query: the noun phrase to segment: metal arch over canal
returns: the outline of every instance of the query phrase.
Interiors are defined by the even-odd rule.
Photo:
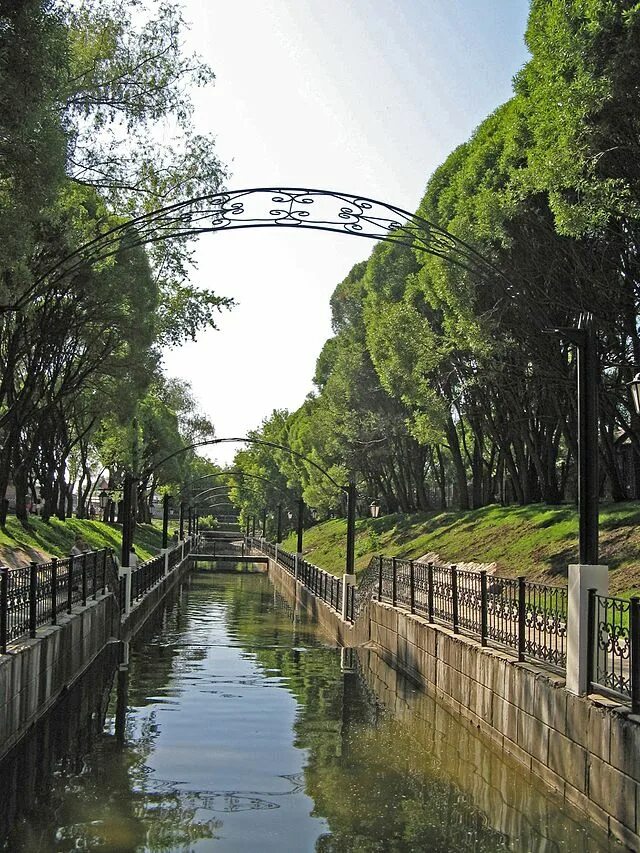
[[[56,279],[70,275],[87,263],[94,263],[113,256],[123,247],[132,247],[174,239],[243,228],[290,227],[302,230],[319,230],[398,244],[434,255],[483,277],[500,278],[508,283],[503,272],[488,259],[463,240],[424,218],[395,205],[361,195],[335,190],[293,187],[262,187],[226,191],[200,196],[161,208],[119,224],[76,249],[45,272],[34,284],[34,288],[52,276]],[[5,310],[17,309],[19,305],[5,306]],[[30,289],[19,304],[31,293]]]

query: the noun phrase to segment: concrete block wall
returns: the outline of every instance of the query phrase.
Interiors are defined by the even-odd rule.
[[[88,603],[86,607],[75,607],[71,615],[64,614],[59,617],[59,625],[40,628],[37,637],[13,644],[5,655],[0,655],[0,757],[10,750],[26,732],[56,701],[62,692],[72,684],[90,665],[118,630],[119,614],[115,599],[109,594]]]
[[[381,658],[375,648],[358,649],[361,674],[369,688],[385,708],[386,713],[381,724],[389,716],[406,724],[411,737],[422,750],[417,749],[420,772],[432,765],[439,778],[450,780],[463,795],[465,801],[486,815],[490,826],[511,839],[518,838],[519,849],[535,851],[578,849],[580,833],[584,850],[601,849],[606,846],[606,831],[584,820],[580,810],[570,807],[558,813],[554,794],[543,784],[525,780],[514,762],[479,733],[470,720],[462,719],[429,691],[416,690],[413,682]]]
[[[6,655],[0,655],[0,758],[5,755],[56,702],[62,693],[83,674],[111,640],[115,638],[129,639],[142,626],[171,590],[184,578],[191,566],[187,558],[179,564],[133,607],[128,617],[121,622],[118,604],[111,593],[88,602],[86,607],[75,606],[71,614],[59,615],[57,625],[39,628],[35,639],[26,639],[11,645]]]

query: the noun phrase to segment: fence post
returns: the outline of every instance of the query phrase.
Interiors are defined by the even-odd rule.
[[[106,548],[103,551],[102,577],[102,594],[106,596],[107,581],[106,583],[107,568],[108,552]]]
[[[9,569],[3,566],[0,569],[0,653],[5,654],[7,649],[8,619],[8,599]]]
[[[67,581],[67,613],[72,614],[73,598],[73,579],[74,557],[71,553],[68,558]]]
[[[452,604],[452,624],[454,635],[459,632],[458,594],[458,587],[457,566],[453,564],[450,568],[451,576]]]
[[[518,659],[521,663],[525,658],[526,628],[526,592],[525,577],[521,575],[518,579],[518,636],[517,640],[518,644]]]
[[[608,592],[608,567],[599,565],[571,564],[569,568],[568,583],[567,632],[566,641],[567,656],[566,669],[566,689],[576,695],[584,695],[587,691],[587,653],[589,628],[588,623],[588,590],[594,588],[598,596],[606,596]]]
[[[481,646],[487,646],[488,622],[488,610],[487,587],[487,574],[486,570],[480,570],[480,592],[481,614]]]
[[[57,570],[57,561],[54,557],[51,562],[51,602],[52,612],[51,625],[57,625],[57,589],[58,585]]]
[[[630,600],[630,640],[631,670],[630,674],[631,686],[632,713],[636,714],[640,713],[640,598],[633,596]]]
[[[85,551],[82,556],[82,604],[84,608],[87,603],[87,554]]]
[[[411,614],[415,614],[415,589],[414,566],[414,561],[410,559],[409,564],[410,593],[410,610]]]
[[[434,603],[433,586],[434,588],[433,579],[433,562],[429,561],[427,564],[427,571],[428,587],[427,591],[428,605],[428,621],[433,624],[434,618]]]
[[[392,557],[392,604],[395,608],[396,605],[397,593],[397,570],[396,557]]]
[[[31,638],[36,638],[37,618],[37,578],[38,566],[35,561],[30,561],[29,584],[29,633]]]
[[[341,616],[344,621],[347,621],[348,617],[349,591],[349,586],[355,584],[355,575],[349,574],[344,574],[343,577],[341,611]]]
[[[382,599],[383,583],[383,558],[381,554],[379,557],[379,567],[378,590],[378,600],[380,603]]]
[[[98,552],[94,551],[92,555],[93,563],[93,601],[97,600],[97,591],[98,584],[97,580],[98,560]]]
[[[587,632],[586,693],[590,692],[592,683],[594,679],[595,653],[595,637],[596,615],[596,598],[597,590],[591,587],[588,591],[587,618]],[[633,692],[633,669],[631,671],[631,688]],[[633,668],[633,648],[632,646],[631,651],[632,658],[631,663]]]

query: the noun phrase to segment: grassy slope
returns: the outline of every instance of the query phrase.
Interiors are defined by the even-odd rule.
[[[12,567],[26,564],[30,560],[39,561],[50,556],[66,556],[72,547],[76,536],[80,535],[93,550],[111,546],[119,555],[121,535],[121,527],[97,521],[70,519],[63,522],[53,517],[48,523],[37,517],[32,517],[28,528],[24,528],[15,517],[9,516],[5,529],[0,529],[0,564]],[[161,528],[151,525],[137,525],[135,540],[136,550],[140,558],[144,560],[157,553],[161,547],[162,533]]]
[[[427,513],[407,515],[398,514],[358,521],[356,541],[356,568],[358,572],[367,565],[372,555],[381,553],[410,558],[416,558],[433,551],[446,562],[470,562],[497,563],[497,574],[516,576],[521,574],[555,583],[566,578],[568,563],[577,562],[578,518],[574,508],[534,505],[525,507],[505,507],[493,506],[466,512]],[[611,567],[610,584],[611,593],[640,589],[640,503],[602,505],[600,512],[600,560]],[[343,518],[327,522],[305,532],[304,550],[308,560],[339,574],[344,570],[346,525]],[[295,550],[295,536],[290,536],[282,545],[289,550]]]

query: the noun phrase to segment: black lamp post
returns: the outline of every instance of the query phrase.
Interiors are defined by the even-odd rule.
[[[133,542],[133,495],[135,482],[131,474],[127,473],[124,478],[123,495],[123,510],[121,544],[121,562],[122,566],[129,566],[131,549]]]
[[[263,511],[262,518],[262,539],[266,538],[266,526],[267,512],[266,507]]]
[[[579,562],[583,565],[598,565],[599,467],[598,428],[598,383],[597,342],[592,315],[585,311],[580,317],[577,328],[565,328],[553,330],[576,346],[577,356],[578,441],[578,497],[579,519]]]
[[[163,518],[162,541],[162,548],[167,550],[168,546],[168,534],[169,512],[169,505],[170,497],[168,493],[163,496]]]
[[[347,488],[347,543],[346,566],[346,573],[352,576],[355,572],[354,568],[355,560],[355,531],[356,509],[356,487],[355,482],[350,481]]]
[[[184,512],[185,506],[183,501],[181,501],[180,506],[179,527],[180,541],[184,540]]]
[[[297,527],[297,553],[301,555],[302,554],[303,540],[303,532],[304,510],[304,501],[302,497],[298,500]]]
[[[282,504],[278,504],[277,509],[277,524],[276,539],[276,543],[280,543],[282,536]]]
[[[247,539],[249,538],[250,524],[250,518],[248,515],[246,521],[246,526],[245,535]]]

